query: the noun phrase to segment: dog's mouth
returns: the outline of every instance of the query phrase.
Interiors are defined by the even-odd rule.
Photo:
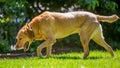
[[[28,49],[29,47],[29,42],[27,42],[29,41],[25,42],[24,47],[24,51],[25,53]]]

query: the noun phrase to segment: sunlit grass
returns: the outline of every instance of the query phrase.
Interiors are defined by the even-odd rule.
[[[85,60],[82,59],[83,53],[69,53],[65,54],[53,55],[49,58],[46,58],[32,57],[18,58],[14,59],[16,58],[10,59],[1,59],[0,62],[0,68],[120,68],[120,50],[116,50],[118,51],[115,51],[116,56],[115,57],[111,57],[108,52],[96,51],[91,51],[89,57]]]

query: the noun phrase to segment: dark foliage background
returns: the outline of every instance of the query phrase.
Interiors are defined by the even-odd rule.
[[[16,40],[15,38],[19,29],[27,22],[28,22],[35,16],[39,14],[40,14],[45,11],[60,12],[78,11],[89,11],[94,13],[97,14],[107,15],[116,14],[119,16],[120,14],[120,2],[117,1],[119,0],[0,0],[0,53],[2,53],[11,52],[10,47],[10,46],[15,44]],[[120,49],[120,20],[119,20],[112,24],[102,23],[101,23],[103,27],[105,39],[107,43],[109,43],[112,47],[112,48],[116,49]],[[54,47],[74,47],[83,49],[79,41],[79,37],[75,34],[66,38],[57,40],[58,41],[55,45]],[[30,47],[29,52],[35,51],[36,47],[41,43],[40,41],[36,41],[31,44],[31,49]],[[90,43],[90,49],[103,49],[103,48],[99,46],[92,41]]]

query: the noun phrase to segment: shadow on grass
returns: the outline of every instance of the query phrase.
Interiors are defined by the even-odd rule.
[[[54,56],[50,58],[59,59],[81,59],[81,57],[77,56]]]
[[[85,59],[84,59],[80,56],[53,56],[50,58],[59,59],[71,59],[76,60],[80,59],[81,61],[81,59],[86,60],[91,60],[104,59],[109,59],[113,57],[109,57],[97,56],[89,56]]]
[[[92,59],[90,60],[94,59],[92,60],[97,59],[102,59],[106,57],[103,57],[99,56],[101,57],[95,56],[91,56],[86,59]]]
[[[39,57],[39,59],[51,59],[49,58],[57,59],[70,60],[68,59],[77,60],[82,60],[80,59],[85,60],[91,60],[104,59],[108,59],[110,57],[106,57],[96,56],[90,56],[89,58],[89,56],[85,59],[81,58],[83,57],[77,56],[53,56],[48,58],[46,57]]]
[[[68,56],[58,56],[56,57],[52,57],[50,58],[59,59],[66,59],[64,60],[69,59],[78,60],[78,59],[82,60],[81,59],[85,60],[89,60],[89,59],[93,60],[102,59],[107,59],[104,57],[100,57],[96,56],[88,57],[85,59],[81,58],[83,57],[75,56],[77,57],[73,56],[74,57]]]

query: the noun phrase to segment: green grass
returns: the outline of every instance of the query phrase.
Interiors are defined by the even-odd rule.
[[[108,52],[96,51],[91,51],[90,54],[86,60],[84,60],[82,59],[83,53],[69,53],[65,54],[53,55],[49,58],[45,58],[31,57],[18,58],[14,59],[16,58],[10,59],[0,59],[0,68],[120,68],[120,50],[116,50],[115,53],[116,56],[115,57],[111,57]]]

